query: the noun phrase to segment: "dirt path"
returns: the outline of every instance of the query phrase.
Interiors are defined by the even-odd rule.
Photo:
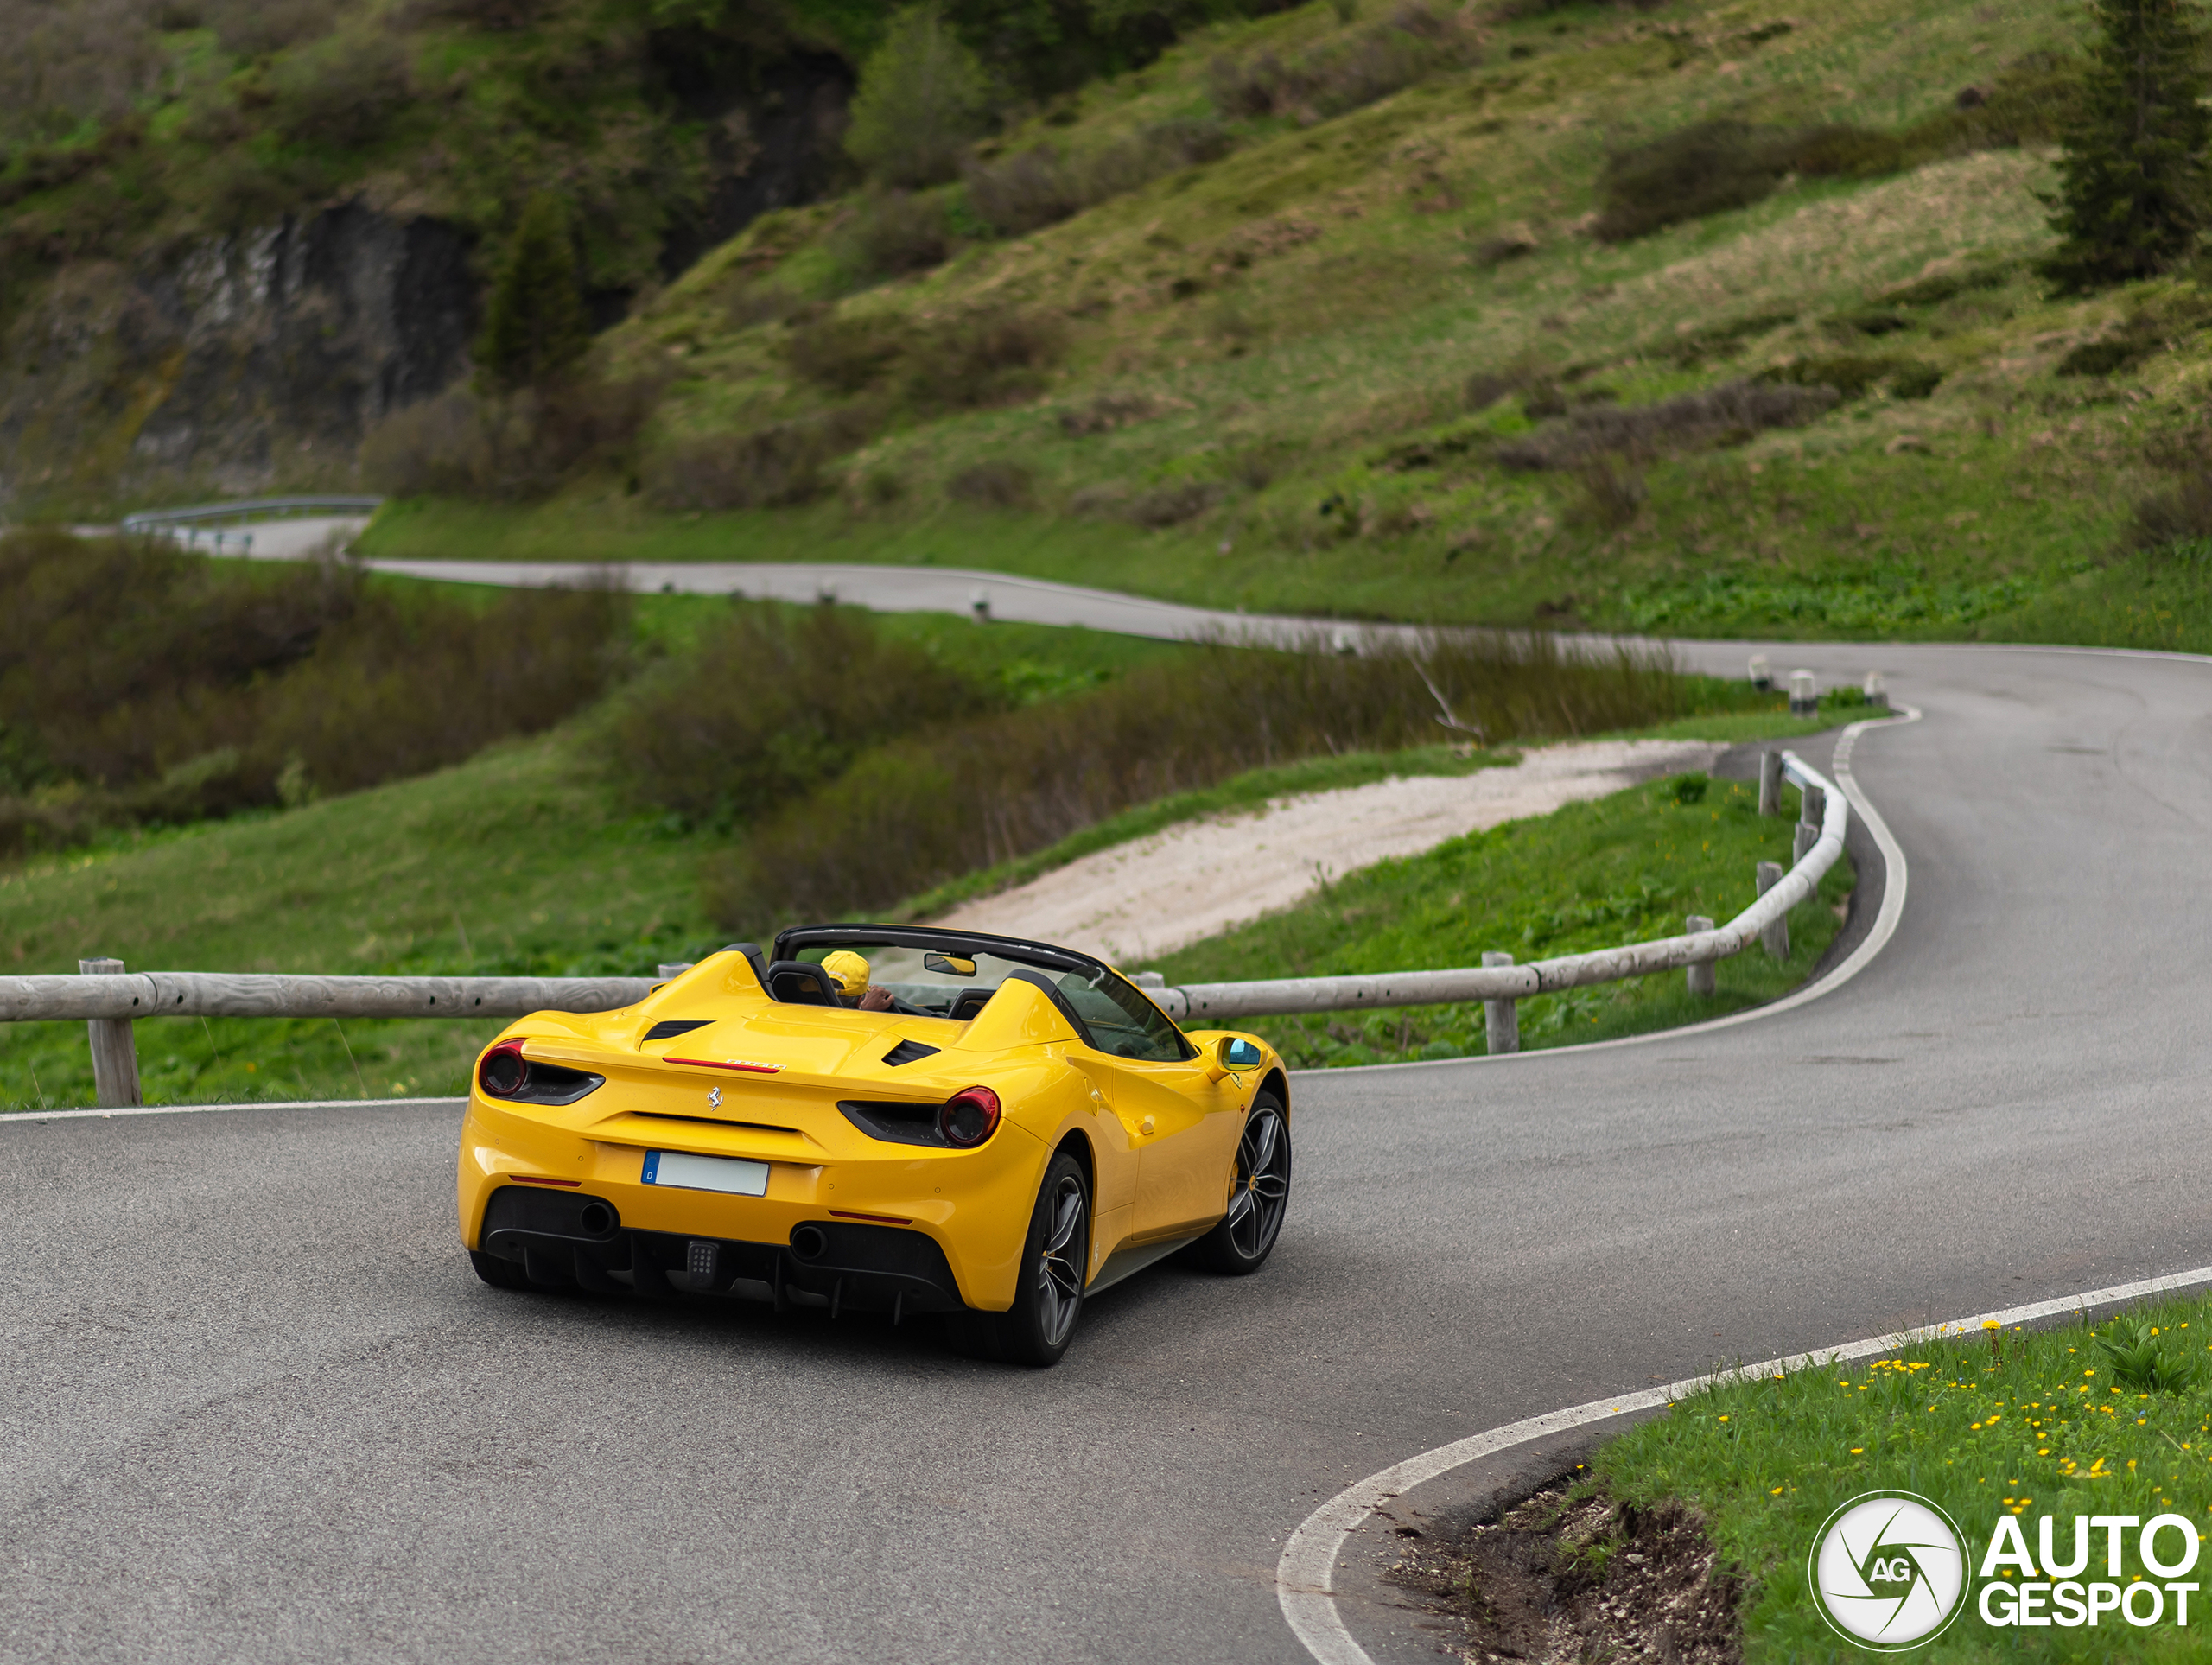
[[[1708,767],[1726,747],[1705,741],[1573,742],[1529,752],[1517,766],[1484,770],[1469,776],[1395,778],[1351,789],[1276,800],[1264,808],[1187,823],[1083,858],[1014,888],[962,906],[940,921],[947,925],[1065,944],[1135,969],[1174,950],[1297,902],[1320,883],[1383,860],[1426,851],[1455,836],[1607,794],[1652,777]]]

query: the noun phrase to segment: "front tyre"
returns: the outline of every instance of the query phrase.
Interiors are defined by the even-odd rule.
[[[1214,1229],[1192,1246],[1192,1258],[1210,1270],[1232,1275],[1249,1274],[1263,1265],[1277,1239],[1287,1211],[1292,1171],[1291,1140],[1282,1105],[1274,1093],[1263,1091],[1255,1096],[1234,1160],[1228,1211]]]
[[[992,1351],[1005,1362],[1046,1368],[1058,1363],[1069,1346],[1081,1313],[1090,1255],[1090,1188],[1083,1166],[1072,1155],[1062,1151],[1048,1166],[1026,1239],[1014,1302],[1008,1311],[988,1320],[994,1333]]]

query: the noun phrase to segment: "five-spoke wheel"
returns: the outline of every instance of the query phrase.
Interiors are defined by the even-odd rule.
[[[1198,1261],[1216,1271],[1241,1275],[1258,1269],[1274,1247],[1287,1211],[1292,1171],[1289,1129],[1280,1101],[1269,1091],[1258,1094],[1249,1113],[1232,1167],[1227,1211],[1220,1223],[1192,1247]]]

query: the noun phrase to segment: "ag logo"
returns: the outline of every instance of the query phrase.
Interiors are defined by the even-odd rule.
[[[1848,1641],[1878,1651],[1901,1651],[1929,1642],[1953,1619],[1961,1606],[1967,1576],[1961,1535],[1937,1506],[1910,1493],[1873,1493],[1852,1500],[1834,1512],[1815,1538],[1810,1558],[1810,1581],[1822,1617]]]

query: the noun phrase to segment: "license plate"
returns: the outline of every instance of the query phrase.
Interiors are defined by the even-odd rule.
[[[769,1175],[769,1164],[760,1161],[713,1157],[685,1153],[648,1151],[644,1159],[642,1179],[645,1185],[692,1189],[753,1197],[765,1196]]]

